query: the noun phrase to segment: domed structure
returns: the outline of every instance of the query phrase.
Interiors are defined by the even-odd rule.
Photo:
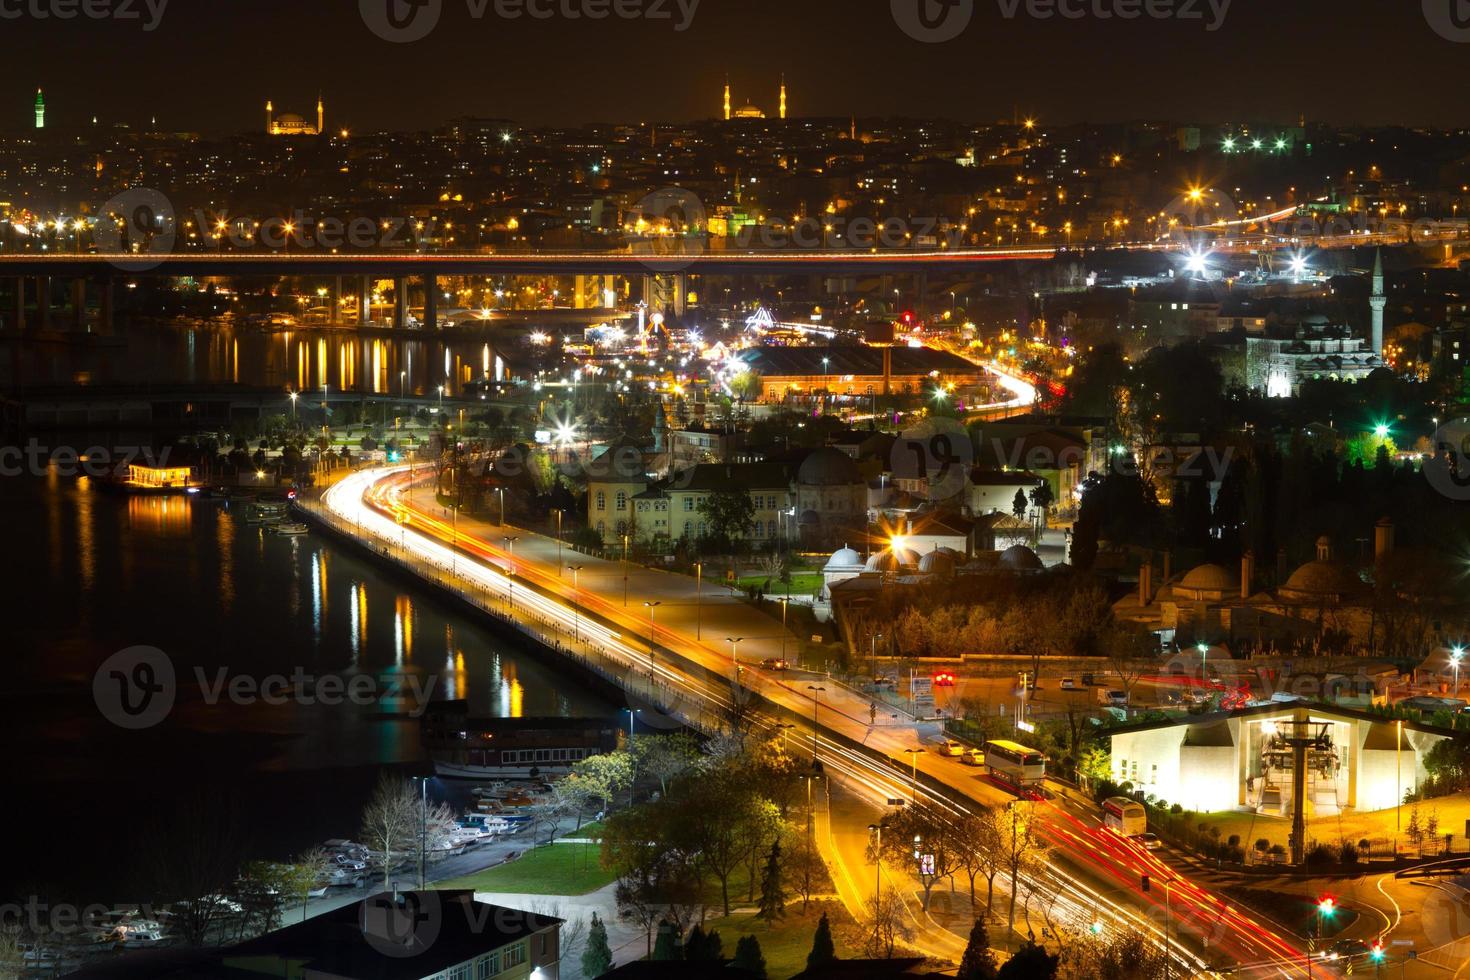
[[[881,551],[871,556],[866,563],[865,570],[869,572],[896,572],[917,566],[919,559],[912,551],[901,548]]]
[[[806,457],[798,469],[797,482],[803,486],[814,487],[847,486],[863,482],[857,463],[849,456],[837,449],[828,447],[816,450]]]
[[[1044,564],[1032,549],[1023,545],[1015,545],[1002,552],[999,558],[999,563],[1002,568],[1016,572],[1032,572],[1044,570]]]
[[[1219,600],[1239,589],[1239,583],[1226,569],[1217,564],[1208,563],[1197,566],[1185,575],[1174,587],[1174,594],[1179,597],[1201,601],[1212,601]]]
[[[948,549],[932,551],[923,555],[919,561],[918,570],[921,575],[930,575],[945,578],[952,578],[955,573],[956,561],[952,554],[948,553]]]
[[[1317,542],[1317,559],[1300,566],[1289,578],[1279,591],[1281,597],[1288,600],[1307,602],[1338,602],[1357,595],[1363,590],[1364,586],[1361,580],[1350,568],[1333,558],[1331,538],[1322,535]]]
[[[856,550],[844,546],[833,553],[824,567],[824,570],[850,569],[863,567],[864,563],[860,554]]]

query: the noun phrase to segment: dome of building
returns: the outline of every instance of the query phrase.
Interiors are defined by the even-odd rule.
[[[956,565],[954,555],[937,550],[925,554],[919,559],[918,570],[920,574],[937,576],[946,578],[953,577]]]
[[[298,115],[289,113],[285,113],[276,117],[276,123],[283,127],[292,125],[299,126],[305,123],[304,118]]]
[[[825,569],[836,569],[862,567],[864,563],[860,554],[855,550],[844,546],[833,553],[826,564]]]
[[[1015,545],[1005,550],[999,557],[999,563],[1003,568],[1013,571],[1042,571],[1045,566],[1033,550],[1023,545]]]
[[[1185,575],[1175,588],[1196,592],[1211,593],[1227,593],[1236,590],[1240,583],[1221,565],[1207,563],[1197,566]]]
[[[1302,565],[1290,576],[1280,592],[1284,598],[1303,600],[1316,600],[1355,595],[1363,589],[1363,583],[1346,565],[1331,559],[1318,559]]]
[[[798,483],[804,486],[845,486],[861,484],[863,480],[856,462],[840,450],[828,447],[816,450],[806,457],[799,468],[797,476]]]
[[[918,557],[912,552],[906,549],[886,550],[876,553],[869,558],[864,569],[870,572],[894,572],[918,565]]]

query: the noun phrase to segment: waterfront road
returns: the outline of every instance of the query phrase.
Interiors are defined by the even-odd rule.
[[[1306,976],[1305,941],[1237,906],[1151,853],[1101,827],[1095,807],[1052,789],[1043,799],[1021,800],[978,770],[932,750],[939,731],[933,724],[883,714],[871,725],[868,698],[821,674],[761,669],[760,661],[780,654],[783,640],[779,619],[763,614],[719,588],[684,576],[579,554],[542,535],[446,512],[406,467],[362,471],[338,481],[309,512],[495,615],[512,617],[556,646],[620,682],[633,698],[656,702],[680,719],[711,726],[750,691],[793,728],[786,735],[875,803],[910,797],[952,810],[973,805],[1021,807],[1033,817],[1050,847],[1046,870],[1050,921],[1070,929],[1101,927],[1136,930],[1172,947],[1177,961],[1196,975],[1232,965],[1237,976]],[[952,957],[948,942],[929,944],[936,955]],[[1140,890],[1144,873],[1153,879],[1150,892]]]

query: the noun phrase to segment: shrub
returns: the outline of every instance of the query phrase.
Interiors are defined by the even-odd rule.
[[[1372,845],[1370,840],[1366,838],[1359,840],[1357,846],[1361,856],[1370,856],[1372,851]]]
[[[1184,811],[1182,804],[1176,803],[1170,807],[1170,813],[1174,815],[1181,815]]]
[[[1260,838],[1255,842],[1254,847],[1255,850],[1263,854],[1268,852],[1271,847],[1269,840],[1265,838]]]
[[[1274,857],[1280,857],[1286,854],[1286,847],[1278,843],[1272,845],[1269,849],[1269,854]]]
[[[1340,846],[1339,851],[1339,860],[1345,866],[1354,866],[1358,863],[1359,855],[1357,848],[1351,841],[1343,841]]]
[[[1305,861],[1307,867],[1317,869],[1324,868],[1335,863],[1337,856],[1334,852],[1334,849],[1327,845],[1319,842],[1313,842],[1307,850]]]

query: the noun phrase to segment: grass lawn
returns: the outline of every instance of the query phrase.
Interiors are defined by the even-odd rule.
[[[805,915],[801,910],[800,898],[788,905],[788,914],[777,923],[769,924],[749,913],[709,919],[705,923],[706,932],[712,928],[719,931],[725,957],[733,956],[736,944],[741,936],[749,934],[756,937],[766,961],[768,977],[772,980],[785,980],[805,970],[807,956],[811,949],[817,923],[823,911],[827,912],[834,931],[850,921],[840,903],[813,901]],[[839,949],[838,956],[851,956],[857,954]]]
[[[471,888],[477,891],[565,896],[580,895],[594,891],[612,882],[615,876],[599,865],[599,849],[596,845],[554,844],[537,848],[512,862],[440,884],[438,888]]]
[[[822,587],[823,577],[820,572],[799,572],[793,574],[791,578],[790,591],[791,595],[808,595],[817,593]],[[765,588],[768,597],[777,598],[787,594],[787,586],[776,578],[764,575],[753,575],[739,578],[736,583],[742,588],[752,586]]]
[[[1339,816],[1308,816],[1307,838],[1334,845],[1345,839],[1355,843],[1364,838],[1374,841],[1381,847],[1390,847],[1396,831],[1396,808],[1368,812],[1349,812]],[[1190,826],[1200,822],[1219,827],[1223,840],[1232,834],[1240,835],[1244,847],[1250,848],[1258,838],[1265,838],[1272,843],[1287,845],[1290,829],[1290,818],[1233,812],[1190,814]],[[1402,806],[1402,823],[1407,828],[1416,805],[1422,826],[1432,812],[1438,814],[1439,835],[1454,832],[1457,838],[1456,847],[1463,851],[1464,845],[1461,835],[1470,816],[1470,794],[1457,794]],[[1406,834],[1399,833],[1400,850],[1413,851]],[[1437,848],[1426,847],[1433,854]]]

